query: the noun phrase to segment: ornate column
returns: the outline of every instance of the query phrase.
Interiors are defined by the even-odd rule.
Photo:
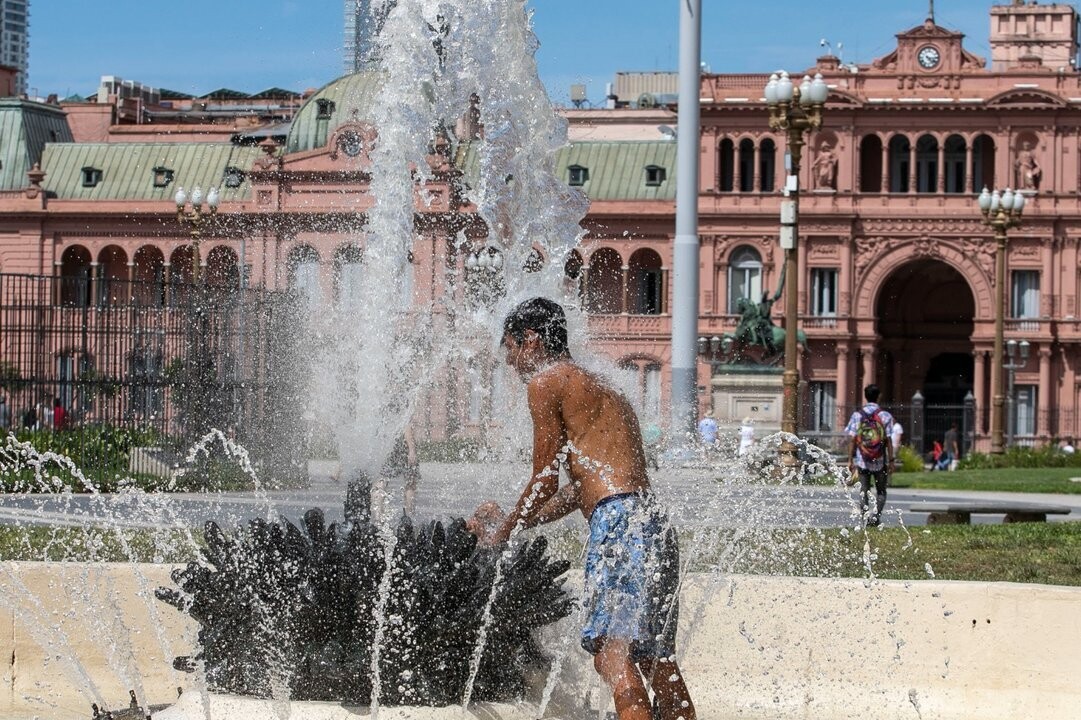
[[[1057,316],[1055,305],[1059,286],[1054,273],[1054,237],[1047,239],[1046,243],[1041,243],[1042,269],[1040,287],[1040,314],[1044,317],[1053,317]]]
[[[883,143],[882,148],[882,169],[881,192],[886,193],[890,193],[890,156],[888,143]]]
[[[589,280],[590,276],[590,266],[587,264],[583,264],[581,272],[582,274],[582,301],[583,309],[587,314],[591,311],[590,300],[590,284]]]
[[[976,431],[977,435],[984,433],[986,430],[984,419],[986,415],[985,411],[986,397],[984,390],[985,386],[986,364],[986,351],[982,349],[978,349],[973,352],[974,358],[974,370],[973,391],[976,407]]]
[[[917,190],[917,181],[918,177],[917,170],[917,160],[916,147],[915,143],[910,143],[909,154],[908,152],[909,162],[909,166],[908,181],[909,185],[908,192],[913,195]]]
[[[849,406],[849,363],[850,349],[847,342],[839,341],[834,349],[837,355],[836,400],[837,429],[842,429],[847,420],[847,410]]]
[[[621,314],[627,315],[629,311],[629,300],[628,296],[629,286],[629,266],[623,265],[621,269],[622,290],[621,293]]]
[[[863,387],[876,382],[876,370],[874,352],[874,345],[861,345],[863,377]],[[858,391],[862,391],[862,388],[857,388]]]
[[[1050,343],[1041,343],[1038,351],[1039,361],[1039,391],[1037,408],[1038,412],[1037,419],[1037,435],[1045,440],[1049,440],[1051,435],[1050,410],[1052,406],[1056,407],[1060,406],[1056,392],[1056,388],[1052,387],[1051,372],[1051,350]]]
[[[938,148],[936,186],[936,190],[938,194],[944,194],[946,187],[945,145],[946,144],[940,142]]]
[[[99,274],[100,264],[95,261],[91,261],[89,271],[89,277],[90,289],[88,303],[91,307],[98,303]]]
[[[62,301],[62,262],[56,259],[53,264],[53,285],[52,300],[53,304],[59,306]]]
[[[752,151],[751,164],[752,162],[752,177],[751,192],[758,192],[760,187],[760,178],[759,174],[760,168],[760,148],[757,145]]]
[[[165,307],[169,307],[172,303],[171,263],[166,260],[163,264],[162,268],[163,272],[163,280],[164,286],[163,301]]]

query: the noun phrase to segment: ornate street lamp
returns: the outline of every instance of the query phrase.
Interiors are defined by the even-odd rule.
[[[211,187],[208,191],[205,198],[207,209],[203,210],[204,196],[200,187],[196,186],[191,192],[190,197],[182,186],[178,188],[174,198],[177,206],[177,219],[180,224],[189,226],[189,230],[192,241],[193,254],[192,280],[193,284],[199,284],[203,281],[200,275],[200,257],[199,246],[204,226],[210,218],[216,215],[220,202],[220,196],[217,188]]]
[[[1007,300],[1005,262],[1007,239],[1007,230],[1020,225],[1026,199],[1022,191],[1015,192],[1008,188],[1002,193],[997,190],[991,192],[985,187],[976,200],[985,224],[993,229],[995,240],[995,279],[997,294],[995,305],[995,329],[991,375],[992,394],[991,441],[991,453],[1004,453],[1003,431],[1004,425],[1004,406],[1003,379],[1004,319]]]
[[[771,75],[764,91],[769,113],[769,128],[786,134],[790,163],[789,173],[784,188],[786,199],[782,202],[780,243],[785,253],[785,335],[783,385],[782,430],[793,435],[797,435],[799,407],[797,359],[798,297],[799,280],[797,240],[798,234],[798,218],[799,178],[805,133],[821,128],[824,104],[830,92],[821,74],[805,76],[799,86],[795,86],[786,72],[781,71]]]

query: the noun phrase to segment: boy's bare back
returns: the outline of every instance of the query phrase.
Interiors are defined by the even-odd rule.
[[[551,466],[567,448],[567,466],[572,480],[577,486],[579,507],[587,519],[600,499],[611,495],[645,490],[649,487],[643,446],[638,421],[633,409],[625,397],[570,360],[561,360],[540,371],[530,379],[528,386],[529,404],[534,423],[534,476]]]

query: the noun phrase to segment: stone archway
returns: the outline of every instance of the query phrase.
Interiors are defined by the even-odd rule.
[[[959,420],[966,395],[974,390],[975,377],[972,339],[977,311],[976,294],[961,271],[940,259],[929,257],[912,258],[895,268],[884,278],[875,302],[876,334],[880,339],[876,379],[889,402],[907,405],[918,390],[927,405],[926,442],[946,431],[940,424]]]

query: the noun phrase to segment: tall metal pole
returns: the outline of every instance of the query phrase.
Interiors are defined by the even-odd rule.
[[[993,227],[995,234],[995,271],[996,291],[991,378],[992,406],[991,429],[991,453],[998,454],[1004,452],[1003,432],[1004,420],[1003,415],[1004,405],[1003,378],[1004,350],[1004,317],[1007,294],[1005,284],[1005,266],[1007,239],[1007,233],[1005,219],[995,217]]]
[[[699,262],[698,209],[699,177],[701,0],[680,0],[680,46],[677,157],[676,232],[674,244],[673,273],[671,418],[671,436],[677,444],[694,435],[697,418],[697,354],[696,345],[699,309]]]
[[[785,248],[785,321],[784,370],[782,377],[783,400],[782,405],[782,432],[797,435],[799,414],[799,378],[797,366],[798,341],[798,295],[799,291],[798,240],[799,182],[804,141],[803,128],[793,125],[788,132],[788,145],[791,161],[791,173],[796,179],[795,187],[791,189],[790,197],[793,203],[794,211],[791,247]]]

